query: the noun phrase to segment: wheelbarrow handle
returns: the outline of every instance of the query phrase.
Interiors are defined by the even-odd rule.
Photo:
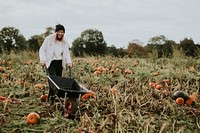
[[[69,67],[68,66],[69,70],[69,75],[71,79],[72,77],[72,70],[71,69],[73,68]]]

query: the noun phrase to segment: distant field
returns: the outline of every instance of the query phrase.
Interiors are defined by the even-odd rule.
[[[64,132],[68,133],[84,131],[86,132],[105,133],[117,132],[124,133],[130,132],[147,133],[196,133],[200,132],[200,59],[186,58],[177,58],[169,59],[165,58],[157,59],[117,58],[109,56],[96,58],[97,57],[77,58],[73,57],[73,62],[72,75],[79,83],[95,93],[95,97],[80,101],[80,107],[75,120],[71,120],[63,117],[61,104],[57,100],[50,108],[46,102],[41,102],[40,97],[43,93],[48,94],[48,85],[45,72],[39,64],[38,54],[26,52],[20,54],[0,55],[0,96],[7,99],[0,99],[0,133],[29,132],[50,132],[59,133]],[[177,89],[192,97],[192,103],[186,103],[181,105],[171,98]],[[39,124],[32,125],[27,123],[26,119],[29,112],[37,112],[41,118]],[[64,71],[63,76],[69,77],[69,71]]]

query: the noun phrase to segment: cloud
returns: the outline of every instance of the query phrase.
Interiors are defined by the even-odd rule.
[[[1,3],[0,8],[0,21],[1,19],[0,28],[11,26],[18,28],[27,39],[36,34],[40,34],[44,32],[46,27],[50,26],[54,27],[58,23],[65,25],[67,31],[66,35],[71,42],[81,34],[85,29],[98,29],[102,32],[106,41],[109,45],[114,45],[117,47],[127,46],[130,41],[137,39],[145,43],[152,37],[160,35],[165,35],[169,39],[176,41],[180,41],[186,37],[192,37],[195,42],[199,42],[199,38],[200,30],[198,26],[200,22],[200,7],[199,9],[200,1],[198,0],[194,0],[190,1],[186,0],[136,0],[117,0],[83,0],[61,0],[57,1],[51,0],[33,0],[35,1],[22,0],[18,1],[14,0],[0,0]]]

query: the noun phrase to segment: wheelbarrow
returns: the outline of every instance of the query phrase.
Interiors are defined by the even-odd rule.
[[[75,80],[71,75],[71,68],[69,69],[70,73],[70,76],[68,77],[64,77],[52,75],[47,75],[49,86],[48,101],[50,105],[53,105],[56,98],[58,98],[58,99],[61,104],[63,108],[63,113],[65,117],[73,119],[75,118],[78,110],[81,97],[83,95],[90,92],[87,88],[84,87]]]

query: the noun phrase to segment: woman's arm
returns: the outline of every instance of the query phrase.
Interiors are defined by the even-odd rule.
[[[48,40],[46,37],[42,45],[39,50],[40,63],[45,64],[46,62],[46,54],[48,42]]]
[[[72,66],[71,56],[70,55],[69,44],[66,40],[65,48],[64,51],[65,49],[65,53],[66,65],[67,63],[69,67],[70,64]]]

